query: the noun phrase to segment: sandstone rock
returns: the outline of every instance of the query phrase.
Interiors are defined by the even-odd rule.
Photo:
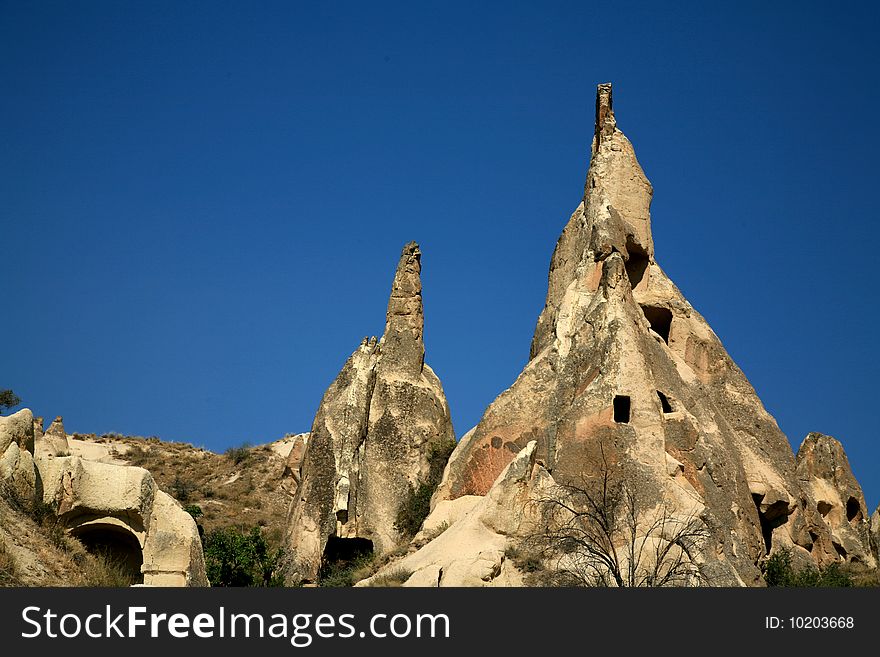
[[[47,435],[51,435],[66,438],[67,434],[63,424],[63,416],[56,416],[48,429],[45,433]]]
[[[865,565],[872,568],[877,565],[871,545],[871,524],[862,490],[853,474],[841,443],[832,437],[817,433],[810,433],[803,441],[797,454],[797,474],[803,488],[802,509],[807,530],[812,542],[810,551],[819,566],[840,561]]]
[[[171,497],[159,490],[151,474],[143,468],[88,461],[76,456],[51,458],[39,456],[37,464],[43,484],[43,501],[53,506],[67,530],[89,546],[110,550],[143,575],[143,584],[158,586],[207,586],[203,553],[197,527],[192,517]]]
[[[365,339],[347,362],[326,392],[319,407],[302,460],[301,480],[288,525],[291,561],[288,582],[315,581],[330,536],[339,547],[339,540],[354,540],[380,554],[393,548],[402,540],[394,525],[399,507],[411,489],[428,478],[431,465],[428,458],[436,445],[455,440],[448,407],[439,379],[424,362],[423,315],[420,274],[421,267],[419,246],[414,242],[405,245],[394,277],[382,340]]]
[[[296,495],[301,479],[301,469],[307,443],[310,433],[302,433],[293,437],[286,458],[286,464],[282,476],[282,480],[291,480],[288,489],[291,494]]]
[[[53,421],[48,429],[44,434],[41,429],[38,435],[35,432],[35,454],[41,456],[45,455],[52,456],[67,456],[71,454],[71,450],[66,431],[63,424],[63,417],[57,416]],[[41,428],[42,426],[42,417],[38,421]]]
[[[871,529],[875,556],[876,555],[880,556],[880,504],[871,516]]]
[[[505,468],[484,496],[468,502],[470,508],[439,536],[417,551],[381,569],[372,577],[357,584],[357,586],[368,586],[393,571],[404,571],[412,573],[403,586],[509,586],[522,584],[521,578],[509,568],[505,568],[505,553],[510,538],[535,522],[530,503],[554,486],[552,478],[536,460],[537,442],[533,441],[523,448]],[[441,509],[444,503],[439,503],[436,511]]]
[[[455,523],[473,509],[483,498],[482,496],[467,495],[451,500],[442,500],[434,507],[424,522],[421,531],[413,538],[413,545],[421,546],[438,535],[447,528]]]
[[[30,410],[23,409],[11,415],[0,417],[0,483],[16,497],[18,501],[26,506],[30,506],[36,499],[37,478],[33,459],[34,443],[34,420]]]
[[[702,558],[712,575],[711,585],[761,584],[759,562],[775,547],[799,545],[807,552],[812,543],[798,508],[802,493],[791,446],[715,334],[655,261],[649,210],[653,191],[637,160],[632,145],[616,125],[610,85],[599,85],[591,160],[583,198],[566,225],[551,259],[547,298],[532,340],[529,362],[514,383],[489,406],[479,424],[457,445],[432,503],[488,493],[493,481],[528,443],[535,441],[535,458],[562,485],[593,474],[600,450],[646,499],[663,500],[674,514],[700,517],[711,535]]]

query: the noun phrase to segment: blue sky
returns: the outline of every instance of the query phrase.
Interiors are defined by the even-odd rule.
[[[822,431],[841,439],[873,510],[880,499],[880,444],[875,427],[879,274],[869,245],[877,243],[878,11],[866,3],[845,8],[827,3],[538,3],[418,3],[156,2],[2,3],[0,7],[0,274],[4,283],[0,387],[12,387],[38,415],[63,414],[69,431],[156,435],[220,450],[243,441],[263,442],[308,429],[324,390],[363,335],[382,333],[388,291],[401,245],[414,238],[422,244],[427,358],[444,383],[459,436],[478,421],[484,409],[521,372],[544,297],[550,255],[564,223],[582,195],[592,129],[595,84],[613,81],[616,113],[656,191],[652,211],[657,260],[713,327],[796,448],[808,431]]]

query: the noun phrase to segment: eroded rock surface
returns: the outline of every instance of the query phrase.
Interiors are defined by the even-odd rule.
[[[39,457],[37,463],[43,485],[43,501],[52,506],[68,531],[92,549],[108,550],[115,556],[122,559],[133,572],[140,573],[144,584],[155,586],[208,586],[201,542],[196,523],[179,503],[158,488],[151,474],[143,468],[88,461],[77,456],[63,457]]]
[[[479,424],[463,438],[450,459],[432,505],[471,495],[486,495],[498,477],[528,443],[535,442],[535,459],[562,485],[595,474],[595,464],[607,459],[647,499],[663,502],[674,514],[700,518],[710,534],[702,559],[710,565],[710,585],[760,585],[760,562],[770,551],[785,547],[820,565],[866,553],[852,544],[835,554],[831,528],[826,542],[813,539],[814,513],[804,507],[807,496],[791,446],[717,336],[657,264],[651,232],[649,209],[653,192],[629,141],[616,125],[610,85],[599,85],[591,160],[583,198],[563,230],[551,260],[547,299],[535,330],[528,364],[514,383],[489,406]],[[842,524],[835,527],[840,541],[857,540]],[[850,494],[841,492],[844,507]]]
[[[802,509],[807,531],[812,540],[811,553],[819,563],[826,564],[841,560],[873,567],[877,564],[871,545],[871,523],[863,492],[853,473],[841,443],[832,437],[819,433],[810,433],[804,440],[797,454],[797,474],[803,488]]]
[[[346,549],[340,541],[359,541],[381,555],[395,547],[402,539],[394,524],[398,510],[412,488],[427,480],[430,468],[429,457],[435,445],[454,440],[449,410],[439,379],[424,362],[423,315],[420,274],[422,257],[416,242],[405,245],[394,277],[382,339],[366,338],[354,352],[323,396],[302,459],[301,478],[288,525],[288,544],[291,555],[288,582],[315,581],[330,537],[337,549]]]
[[[29,506],[35,501],[37,480],[33,457],[34,447],[34,419],[30,410],[23,409],[9,416],[0,417],[0,484],[7,488],[24,506]]]

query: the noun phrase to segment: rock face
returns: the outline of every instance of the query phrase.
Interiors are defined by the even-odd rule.
[[[848,460],[841,444],[833,438],[819,433],[810,433],[802,443],[797,454],[797,475],[802,485],[804,494],[802,506],[807,520],[808,530],[813,541],[811,552],[822,563],[829,563],[840,560],[864,564],[871,567],[876,565],[875,556],[871,548],[871,522],[862,490],[851,470]]]
[[[0,417],[0,482],[26,509],[38,500],[51,505],[67,530],[89,547],[107,550],[123,560],[133,575],[148,585],[165,586],[207,586],[207,581],[200,537],[194,520],[175,500],[159,489],[149,472],[141,468],[93,462],[56,450],[42,449],[35,459],[35,421],[30,410],[24,409],[8,417]],[[45,444],[49,439],[68,444],[60,416],[41,439]]]
[[[21,502],[28,506],[34,502],[36,494],[36,472],[33,458],[34,446],[34,420],[30,410],[24,409],[10,416],[0,417],[0,484],[6,488]]]
[[[522,586],[522,577],[505,557],[509,536],[515,535],[523,525],[534,521],[529,502],[555,486],[547,471],[536,461],[537,442],[531,441],[504,469],[485,496],[476,498],[457,498],[466,502],[465,507],[452,524],[436,538],[417,551],[376,574],[374,578],[380,578],[390,570],[402,570],[411,574],[403,586],[425,587],[450,586]],[[372,582],[367,578],[359,586],[369,586]],[[444,501],[432,515],[436,518]]]
[[[81,540],[86,546],[109,551],[123,560],[133,573],[142,573],[143,584],[157,586],[208,586],[201,541],[195,521],[175,500],[158,488],[151,474],[142,468],[89,461],[76,456],[37,458],[37,464],[43,484],[43,501],[53,507],[69,532]]]
[[[392,287],[382,339],[366,338],[354,352],[326,392],[319,407],[302,460],[300,484],[292,506],[287,537],[292,559],[287,579],[291,582],[315,581],[330,537],[341,550],[340,540],[359,540],[381,554],[396,546],[401,538],[394,526],[398,510],[412,488],[427,480],[430,468],[429,457],[436,445],[455,440],[449,410],[439,379],[424,362],[423,315],[420,274],[421,267],[419,246],[412,241],[403,248]]]
[[[309,436],[307,433],[298,434],[294,437],[289,451],[286,458],[286,464],[282,476],[283,484],[287,484],[287,489],[291,494],[295,494],[301,481],[301,469],[304,455]]]
[[[44,434],[42,431],[36,432],[36,422],[35,425],[35,454],[42,455],[43,453],[60,456],[69,456],[71,452],[67,434],[63,424],[63,417],[57,416],[53,421],[48,429]],[[42,418],[39,418],[40,429],[42,426]]]
[[[710,585],[760,585],[760,562],[771,550],[787,547],[818,564],[841,559],[847,561],[868,551],[857,531],[843,533],[842,525],[820,530],[789,443],[708,324],[690,304],[655,261],[649,210],[653,191],[636,158],[632,145],[616,125],[610,84],[598,85],[595,131],[584,197],[564,228],[551,260],[547,298],[533,337],[529,362],[516,381],[489,406],[479,424],[466,434],[451,457],[432,504],[435,509],[445,501],[473,495],[484,496],[519,452],[534,441],[534,458],[558,483],[567,484],[595,474],[596,464],[605,460],[647,499],[662,501],[675,515],[700,518],[710,535],[703,556]],[[834,531],[847,554],[832,550]],[[832,477],[828,486],[850,484]],[[844,491],[839,497],[845,506],[850,495]],[[818,543],[812,534],[828,537]]]

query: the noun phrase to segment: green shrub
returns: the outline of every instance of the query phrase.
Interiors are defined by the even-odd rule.
[[[819,587],[823,588],[838,587],[853,587],[853,578],[841,568],[840,564],[835,563],[820,569],[808,567],[797,569],[793,566],[790,549],[786,548],[776,552],[769,557],[764,567],[764,577],[767,587]]]
[[[224,455],[231,460],[237,465],[244,463],[250,456],[252,447],[250,443],[246,442],[237,447],[230,447],[225,451]]]
[[[211,531],[204,537],[204,552],[208,578],[213,586],[240,587],[282,586],[281,561],[281,551],[271,549],[262,534],[259,527],[254,527],[249,531],[229,527]]]
[[[17,406],[21,403],[21,399],[10,389],[0,390],[0,413],[4,412]]]
[[[178,473],[170,487],[170,491],[177,500],[181,502],[187,502],[192,494],[195,490],[195,487],[190,481],[182,479]]]
[[[196,505],[188,505],[184,507],[185,511],[191,515],[193,519],[197,519],[203,515],[203,511],[200,506]]]
[[[445,466],[456,445],[454,440],[445,440],[430,445],[427,454],[429,469],[427,480],[414,487],[410,485],[409,490],[398,511],[394,527],[406,538],[413,538],[430,512],[430,500],[441,480]]]

